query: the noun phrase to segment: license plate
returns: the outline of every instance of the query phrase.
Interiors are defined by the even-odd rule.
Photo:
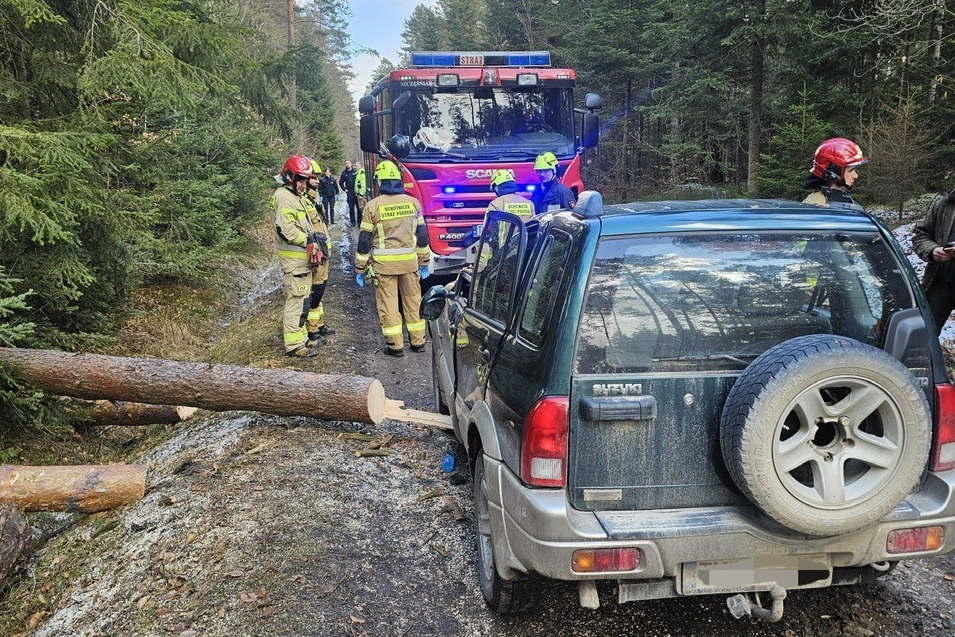
[[[797,556],[763,556],[738,560],[691,562],[682,564],[682,594],[728,593],[769,590],[774,583],[788,590],[803,588],[818,588],[830,585],[832,580],[832,566],[828,555],[801,555]]]

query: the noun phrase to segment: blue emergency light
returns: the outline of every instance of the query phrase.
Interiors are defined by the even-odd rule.
[[[551,63],[550,53],[546,51],[525,51],[503,52],[481,51],[453,51],[449,52],[410,52],[410,66],[419,68],[436,67],[477,67],[490,66],[513,67],[549,67]]]

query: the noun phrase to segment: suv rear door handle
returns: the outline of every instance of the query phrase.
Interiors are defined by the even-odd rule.
[[[656,417],[657,409],[657,402],[654,396],[638,396],[596,397],[587,396],[581,399],[579,404],[580,408],[580,416],[583,420],[594,421],[649,420]]]

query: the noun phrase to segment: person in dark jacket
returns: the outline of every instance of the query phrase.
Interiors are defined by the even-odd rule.
[[[911,248],[922,260],[927,262],[922,280],[922,286],[930,306],[935,324],[936,334],[940,334],[943,327],[955,307],[955,229],[955,189],[933,204],[922,220],[915,225]]]
[[[339,183],[341,190],[345,193],[348,207],[349,219],[349,225],[354,226],[361,221],[361,214],[358,208],[357,196],[355,192],[355,184],[356,172],[350,160],[346,160],[344,169],[340,176]]]
[[[334,216],[336,196],[338,195],[339,191],[338,183],[332,174],[330,169],[326,168],[323,175],[318,182],[318,189],[325,212],[326,220],[327,224],[332,225],[335,221]]]
[[[540,187],[533,192],[532,199],[536,214],[543,214],[550,210],[571,209],[575,206],[576,200],[572,191],[557,179],[558,161],[554,153],[548,151],[538,156],[535,161],[534,168],[541,181]]]

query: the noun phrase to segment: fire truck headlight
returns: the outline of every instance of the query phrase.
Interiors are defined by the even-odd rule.
[[[452,87],[457,86],[461,83],[458,74],[438,74],[437,79],[437,86],[442,87]]]
[[[536,86],[538,83],[538,78],[537,74],[517,74],[517,86]]]

